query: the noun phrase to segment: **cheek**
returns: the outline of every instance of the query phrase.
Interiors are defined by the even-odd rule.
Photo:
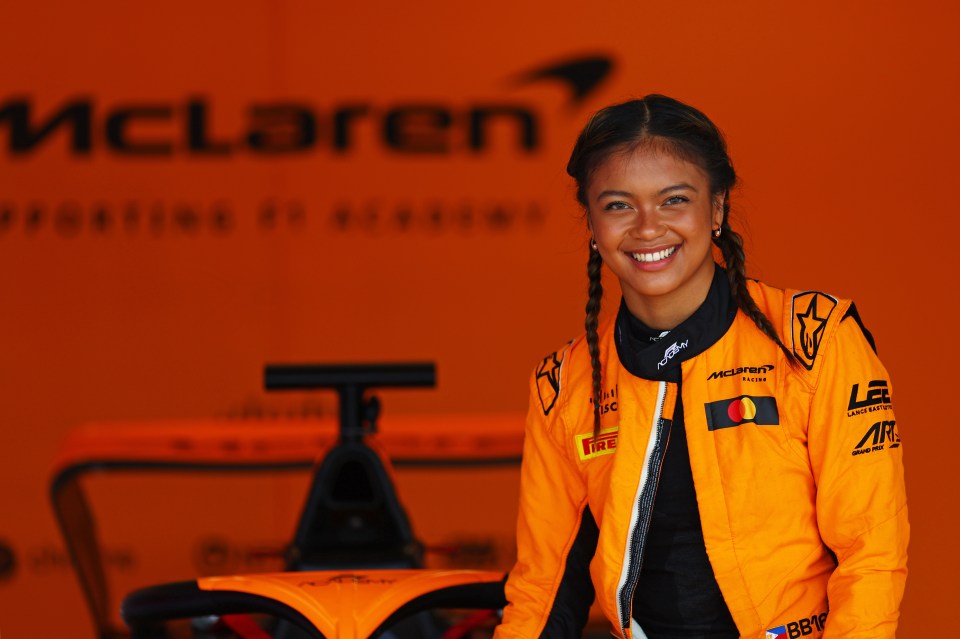
[[[615,214],[607,213],[606,215],[602,214],[596,214],[590,217],[588,226],[596,236],[612,237],[623,235],[631,228],[632,220],[629,216],[621,214]]]

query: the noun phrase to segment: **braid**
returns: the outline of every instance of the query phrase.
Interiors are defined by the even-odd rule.
[[[594,436],[599,435],[600,427],[600,404],[602,392],[602,374],[599,353],[599,337],[597,332],[598,322],[603,292],[601,277],[602,258],[597,250],[590,249],[587,268],[588,280],[588,300],[586,304],[586,316],[585,321],[586,337],[592,370],[593,409],[594,417]]]
[[[745,268],[745,256],[742,237],[731,228],[728,218],[730,208],[729,197],[724,197],[724,213],[720,237],[713,240],[721,250],[725,263],[725,268],[730,287],[731,293],[739,309],[743,311],[765,335],[777,344],[791,366],[796,366],[798,361],[793,352],[785,346],[769,319],[758,307],[749,292],[746,281]]]

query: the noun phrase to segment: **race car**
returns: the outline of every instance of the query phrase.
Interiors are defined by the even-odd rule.
[[[512,557],[504,556],[494,570],[432,565],[424,558],[436,553],[448,560],[457,551],[422,542],[415,533],[396,489],[395,467],[447,470],[507,469],[515,481],[522,442],[522,415],[392,417],[389,436],[379,436],[380,404],[371,387],[433,386],[435,373],[432,364],[267,366],[264,382],[268,390],[336,389],[339,397],[338,437],[316,435],[332,420],[289,423],[279,419],[252,429],[227,422],[93,425],[80,430],[66,443],[55,470],[52,486],[53,506],[100,638],[135,637],[242,637],[248,639],[318,637],[376,637],[453,639],[468,636],[489,636],[504,603],[503,582]],[[263,573],[206,576],[137,588],[125,597],[121,609],[125,630],[118,621],[94,513],[84,492],[84,479],[102,473],[125,477],[148,472],[252,473],[312,469],[309,488],[292,540],[275,552],[283,570]],[[515,503],[506,515],[510,528],[503,533],[512,538]]]

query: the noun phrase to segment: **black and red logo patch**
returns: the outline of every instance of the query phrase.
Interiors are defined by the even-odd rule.
[[[779,414],[776,399],[771,396],[741,396],[736,398],[707,403],[705,405],[708,430],[712,431],[725,428],[735,427],[745,423],[753,423],[759,425],[779,425]]]

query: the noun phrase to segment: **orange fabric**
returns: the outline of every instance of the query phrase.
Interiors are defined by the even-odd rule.
[[[853,317],[843,318],[851,303],[820,294],[785,291],[751,282],[753,296],[802,361],[793,369],[779,350],[741,311],[729,331],[706,351],[682,363],[682,385],[685,427],[707,552],[718,583],[743,638],[767,639],[767,631],[782,626],[825,639],[894,638],[906,574],[906,547],[909,533],[900,441],[892,408],[887,374]],[[675,407],[677,384],[640,379],[627,372],[617,359],[612,320],[600,329],[600,356],[604,371],[603,392],[617,403],[601,415],[603,451],[583,440],[592,438],[591,367],[584,338],[573,342],[534,375],[524,450],[517,564],[507,584],[508,605],[496,639],[541,637],[549,618],[584,505],[588,505],[601,531],[590,570],[599,604],[618,636],[638,636],[622,623],[616,599],[639,484],[647,480],[645,460],[660,407],[668,419]],[[775,401],[779,423],[763,422],[756,412]],[[730,407],[716,414],[712,431],[707,413],[715,407]]]

